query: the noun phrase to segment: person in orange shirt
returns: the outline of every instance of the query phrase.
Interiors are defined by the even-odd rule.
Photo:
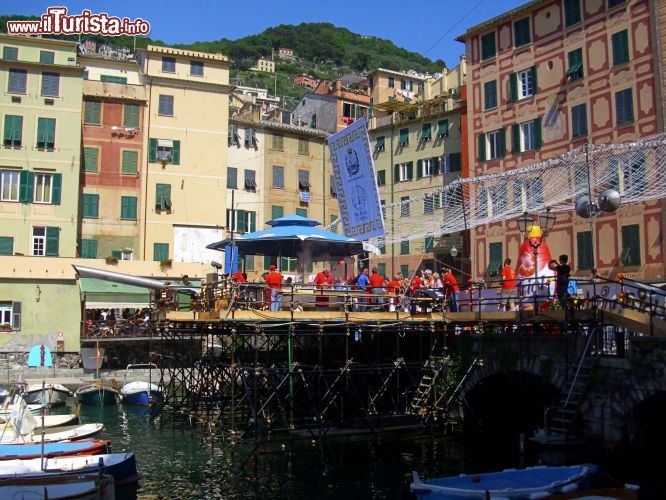
[[[276,271],[276,265],[270,265],[270,271],[266,277],[264,282],[268,283],[271,295],[270,311],[279,311],[280,309],[282,298],[282,287],[283,277],[280,273]]]
[[[458,312],[458,299],[460,290],[456,280],[452,273],[450,268],[446,268],[442,279],[446,295],[448,299],[450,310],[452,312]]]
[[[514,299],[516,296],[516,275],[515,271],[511,266],[511,258],[506,258],[502,269],[501,278],[501,292],[499,306],[499,310],[513,311],[514,307]]]
[[[328,269],[324,269],[315,276],[314,283],[317,287],[318,290],[325,290],[329,288],[333,285],[333,278]],[[317,294],[316,299],[316,309],[326,309],[329,304],[329,297]]]

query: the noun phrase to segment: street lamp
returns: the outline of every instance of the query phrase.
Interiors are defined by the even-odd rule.
[[[550,208],[548,208],[538,216],[538,223],[535,221],[533,216],[525,212],[518,218],[518,224],[520,232],[524,233],[526,238],[532,247],[534,255],[535,276],[535,280],[538,285],[538,255],[539,249],[548,232],[553,228],[556,220],[556,215],[552,213]],[[539,226],[542,232],[540,240],[529,240],[529,234],[535,226]]]

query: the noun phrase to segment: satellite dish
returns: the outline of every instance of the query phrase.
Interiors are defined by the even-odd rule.
[[[598,201],[598,205],[601,210],[605,212],[613,212],[617,210],[620,206],[621,202],[621,195],[615,190],[611,189],[607,189],[602,192],[599,196]]]
[[[596,204],[590,202],[589,197],[583,196],[576,201],[575,208],[577,215],[583,218],[589,218],[593,216],[597,210]]]

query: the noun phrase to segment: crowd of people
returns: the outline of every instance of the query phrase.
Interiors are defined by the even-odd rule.
[[[414,311],[419,310],[418,303],[413,297],[421,289],[438,291],[449,311],[458,313],[460,287],[450,267],[443,267],[440,274],[429,269],[424,269],[407,278],[400,271],[391,277],[383,276],[376,267],[370,269],[366,267],[360,271],[358,275],[350,275],[347,280],[335,279],[329,269],[324,269],[315,275],[312,284],[316,291],[341,290],[359,292],[354,299],[354,310],[382,310],[393,311],[401,309]],[[285,279],[275,265],[271,265],[269,271],[263,275],[263,303],[265,308],[275,312],[281,309],[285,289],[291,289],[292,283],[291,276]],[[498,309],[508,311],[514,310],[517,296],[517,277],[510,258],[506,258],[503,265],[499,282],[499,294]],[[568,299],[571,269],[568,263],[568,255],[561,255],[558,260],[552,260],[548,265],[555,275],[555,290],[559,303],[564,307]],[[331,307],[331,296],[321,292],[315,296],[315,306],[317,310],[325,310]],[[231,275],[239,283],[247,283],[247,274],[238,271]]]

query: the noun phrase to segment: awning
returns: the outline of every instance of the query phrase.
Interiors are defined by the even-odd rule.
[[[118,283],[92,278],[79,278],[79,284],[82,299],[85,303],[85,309],[92,309],[133,308],[142,308],[149,307],[150,299],[150,291],[146,288]]]

